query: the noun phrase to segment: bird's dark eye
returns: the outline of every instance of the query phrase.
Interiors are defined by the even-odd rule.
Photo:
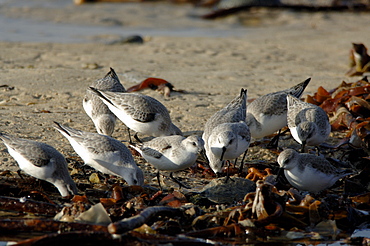
[[[283,164],[287,164],[290,160],[290,158],[286,158],[285,160],[284,158]]]
[[[198,145],[194,142],[192,142],[193,146],[194,146]]]

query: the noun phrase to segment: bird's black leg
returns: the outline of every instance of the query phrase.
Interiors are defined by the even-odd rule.
[[[170,178],[179,185],[179,188],[183,187],[187,189],[190,189],[190,187],[185,185],[175,178],[173,176],[173,172],[170,173]]]
[[[19,169],[18,168],[17,173],[22,180],[24,180],[24,179],[21,173],[21,169]]]
[[[283,175],[284,169],[285,168],[279,168],[276,176],[276,182],[279,183],[279,180],[282,175]]]
[[[127,127],[127,130],[129,138],[129,143],[132,144],[133,144],[132,138],[131,137],[130,128]]]
[[[161,185],[160,182],[160,173],[158,169],[157,173],[156,177],[157,175],[157,178],[158,184],[160,188],[161,192],[163,190]]]
[[[142,139],[138,139],[140,138],[136,135],[139,133],[135,133],[134,137],[136,141],[140,142],[138,143],[144,143],[140,140]]]
[[[239,175],[243,170],[244,162],[248,149],[244,152],[239,169]]]
[[[225,183],[227,183],[229,179],[234,182],[234,180],[230,178],[229,167],[230,169],[230,161],[228,160],[226,160],[227,164],[227,175],[225,181]]]
[[[282,132],[281,133],[281,128],[279,131],[277,135],[273,137],[267,146],[268,149],[276,149],[278,148],[278,144],[280,136],[284,135],[288,130],[289,132],[289,128],[287,129]]]

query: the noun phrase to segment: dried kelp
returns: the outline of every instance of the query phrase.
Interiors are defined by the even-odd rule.
[[[349,233],[369,219],[370,197],[368,193],[350,197],[333,194],[323,197],[319,200],[311,196],[302,197],[293,190],[285,191],[279,191],[272,185],[262,180],[258,180],[255,192],[249,193],[238,204],[226,205],[211,203],[202,207],[189,203],[200,194],[184,193],[178,190],[154,193],[149,189],[138,189],[134,187],[123,187],[116,185],[106,196],[100,198],[101,203],[114,222],[107,227],[93,222],[89,223],[67,219],[63,221],[41,218],[31,219],[27,218],[5,219],[0,221],[0,236],[16,234],[20,232],[29,233],[32,239],[22,241],[20,245],[35,245],[58,244],[71,242],[74,234],[76,241],[89,243],[98,242],[102,244],[123,245],[130,243],[144,243],[150,245],[169,243],[176,245],[191,243],[202,245],[217,244],[231,242],[237,243],[266,241],[273,242],[299,239],[332,240],[347,237],[336,233],[340,230],[346,229]],[[68,203],[57,205],[60,211],[64,211],[63,215],[67,215],[76,218],[91,208],[92,204],[88,196],[76,196]],[[109,232],[115,234],[120,234],[119,238],[109,236]],[[45,234],[34,238],[35,233]],[[161,204],[166,204],[166,206],[157,206]]]
[[[357,147],[363,147],[370,148],[370,138],[370,105],[368,101],[370,98],[370,84],[365,76],[360,80],[352,83],[347,83],[343,81],[338,87],[330,91],[328,91],[322,87],[319,87],[318,91],[312,96],[307,96],[306,101],[322,107],[329,116],[331,125],[333,131],[345,130],[349,130],[347,137],[351,144]]]
[[[145,79],[141,82],[127,89],[128,92],[133,92],[140,91],[146,89],[150,89],[158,91],[166,97],[170,97],[170,93],[173,92],[178,92],[182,93],[186,92],[183,90],[175,89],[175,87],[171,83],[164,79],[158,78],[150,77]]]

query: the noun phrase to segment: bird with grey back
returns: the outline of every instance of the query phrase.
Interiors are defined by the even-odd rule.
[[[129,149],[121,142],[109,136],[74,129],[55,122],[55,127],[62,135],[66,137],[75,151],[83,160],[86,164],[99,171],[105,174],[113,175],[121,177],[130,185],[137,185],[142,186],[144,182],[144,176],[142,171],[136,164]]]
[[[205,143],[205,152],[212,170],[216,173],[220,173],[225,160],[235,159],[243,153],[247,151],[250,141],[250,134],[249,129],[245,122],[246,110],[247,90],[241,89],[240,94],[236,97],[226,106],[211,116],[207,121],[205,125],[204,132],[202,137]]]
[[[112,135],[115,127],[116,121],[116,117],[106,105],[93,93],[88,89],[83,100],[83,107],[88,116],[90,117],[94,124],[98,133],[110,136]],[[105,77],[95,81],[91,86],[98,89],[106,91],[117,92],[124,92],[126,91],[124,87],[121,83],[118,77],[113,68],[110,68],[110,70],[105,76]]]
[[[317,146],[327,140],[331,131],[331,127],[328,116],[324,110],[320,107],[310,103],[304,102],[297,98],[290,95],[287,95],[288,114],[287,115],[288,126],[293,137],[298,143],[302,145],[302,153],[304,150],[306,145]]]
[[[322,191],[333,186],[335,182],[344,177],[355,173],[353,170],[336,168],[327,160],[324,157],[306,153],[299,153],[292,149],[286,149],[278,156],[277,160],[281,168],[283,168],[286,177],[289,183],[296,188],[303,191],[307,191],[313,193],[317,193]]]
[[[145,160],[152,165],[158,170],[157,174],[159,186],[161,187],[159,177],[159,171],[170,171],[170,177],[181,186],[184,186],[174,178],[173,179],[172,172],[183,170],[193,165],[198,157],[198,153],[204,148],[204,143],[203,139],[197,136],[193,135],[186,137],[181,136],[177,135],[170,136],[158,137],[146,142],[131,145],[134,149],[138,151]]]
[[[286,98],[288,94],[290,94],[298,99],[301,95],[310,81],[310,78],[288,89],[267,94],[260,97],[249,103],[247,109],[246,122],[250,130],[252,138],[257,139],[270,135],[274,133],[287,125],[287,103]],[[277,145],[277,141],[276,143],[271,143],[271,145]]]
[[[90,91],[99,97],[109,108],[128,128],[133,130],[137,133],[140,133],[156,137],[174,135],[182,135],[181,131],[177,126],[173,124],[167,109],[163,104],[154,98],[149,96],[137,93],[114,92],[104,91],[91,87],[90,86]]]
[[[54,185],[59,191],[59,192],[63,197],[77,194],[78,192],[76,185],[69,173],[67,163],[63,155],[53,147],[47,144],[31,140],[20,138],[2,133],[1,132],[0,137],[7,148],[9,153],[17,162],[20,169],[29,175],[41,180],[44,180]]]

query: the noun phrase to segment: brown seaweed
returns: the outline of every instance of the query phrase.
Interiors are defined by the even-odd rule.
[[[370,84],[367,79],[367,76],[355,82],[351,83],[343,82],[336,88],[330,92],[321,87],[318,90],[313,96],[307,96],[306,101],[322,107],[329,116],[331,125],[333,131],[349,130],[347,137],[355,136],[360,138],[366,146],[369,146],[369,138],[370,104],[368,101],[370,98]]]
[[[36,201],[24,198],[20,198],[6,197],[0,196],[0,210],[15,211],[29,213],[37,214],[41,214],[47,216],[54,216],[55,214],[59,212],[62,207],[58,205],[49,203]]]

